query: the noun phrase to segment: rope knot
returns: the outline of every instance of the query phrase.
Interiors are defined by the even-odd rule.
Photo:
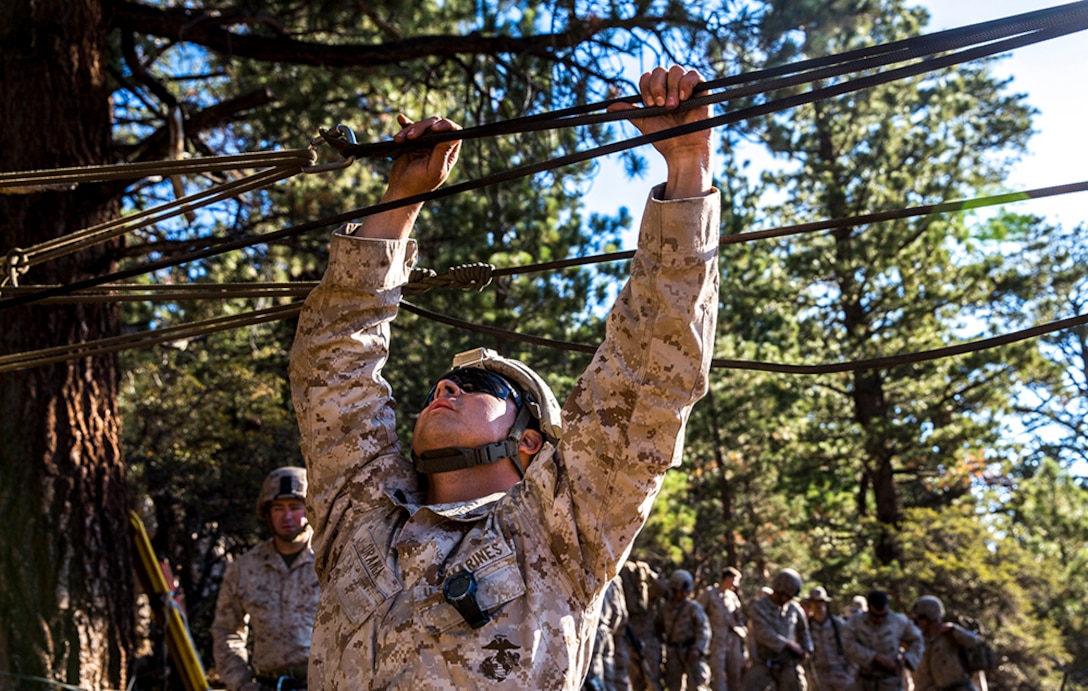
[[[487,263],[477,262],[452,267],[445,273],[440,275],[432,269],[422,268],[412,268],[408,282],[402,288],[402,295],[418,295],[437,287],[455,287],[464,290],[472,289],[481,291],[492,282],[495,266]]]
[[[5,275],[1,285],[10,285],[13,287],[18,287],[18,276],[25,274],[29,271],[30,263],[28,253],[23,248],[13,248],[7,254],[5,258]]]
[[[464,290],[473,289],[481,291],[491,283],[495,269],[494,265],[478,262],[451,267],[448,272],[453,286]]]

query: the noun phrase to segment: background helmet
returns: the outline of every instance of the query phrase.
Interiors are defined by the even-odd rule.
[[[526,403],[533,417],[539,421],[540,429],[546,438],[552,441],[559,439],[562,429],[561,408],[549,386],[537,373],[520,361],[503,357],[493,350],[483,347],[455,355],[452,364],[452,369],[465,368],[480,368],[493,371],[503,376],[519,387],[526,396]]]
[[[925,616],[929,620],[935,622],[942,622],[944,617],[945,612],[943,604],[936,596],[926,595],[918,598],[914,605],[913,610],[913,614]]]
[[[669,588],[674,592],[680,591],[689,592],[694,589],[694,582],[692,574],[688,571],[683,569],[678,569],[671,574],[668,580]]]
[[[831,599],[826,589],[820,585],[811,589],[807,599],[811,601],[830,603]]]
[[[294,498],[305,501],[306,497],[307,482],[306,469],[298,467],[281,467],[270,472],[263,481],[257,502],[257,514],[260,519],[267,520],[269,513],[269,506],[274,499]]]
[[[801,591],[803,582],[801,577],[797,571],[789,568],[786,568],[779,571],[773,578],[770,585],[774,592],[792,597],[796,597]]]

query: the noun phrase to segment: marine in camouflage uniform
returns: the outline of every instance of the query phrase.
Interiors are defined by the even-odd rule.
[[[661,642],[656,629],[657,612],[662,599],[668,591],[666,582],[644,561],[627,561],[621,570],[620,577],[623,584],[628,614],[628,630],[625,634],[622,645],[627,649],[629,680],[633,691],[661,691],[660,683],[662,656]]]
[[[669,163],[669,180],[648,202],[628,285],[621,291],[609,317],[606,338],[562,410],[562,430],[555,418],[541,424],[559,435],[525,432],[515,452],[491,464],[420,478],[395,435],[395,406],[381,370],[387,356],[390,327],[417,251],[408,234],[419,207],[384,212],[334,234],[326,276],[305,302],[291,358],[292,390],[311,482],[310,505],[322,591],[310,667],[311,689],[578,689],[587,672],[604,590],[625,559],[669,468],[679,464],[684,430],[692,405],[705,392],[716,321],[719,194],[709,186],[710,136],[703,132],[655,144]],[[487,391],[463,389],[446,375],[416,424],[412,451],[424,459],[441,428],[450,448],[498,444],[505,432],[471,443],[459,443],[518,415],[512,396],[487,400]],[[403,198],[441,185],[457,155],[454,141],[396,158],[385,200]],[[677,68],[643,76],[644,101],[673,107],[689,95],[700,75]],[[708,107],[635,120],[636,127],[650,132],[709,116]],[[402,117],[396,142],[457,128],[447,120],[433,117],[414,123]],[[458,483],[456,477],[477,470],[481,481],[502,480],[502,486],[472,498],[441,501],[440,494],[484,486]],[[483,430],[468,412],[496,411]],[[517,460],[524,468],[524,478],[506,482]],[[499,357],[504,367],[525,366]]]
[[[708,660],[711,671],[711,687],[713,691],[738,691],[747,659],[744,643],[747,633],[742,604],[736,592],[741,582],[742,577],[739,571],[732,567],[726,567],[722,572],[719,584],[708,586],[698,600],[707,615],[711,627],[712,637]]]
[[[279,685],[285,689],[305,688],[313,624],[320,594],[311,544],[311,531],[305,520],[305,471],[300,468],[281,468],[271,472],[263,484],[258,504],[258,515],[272,525],[274,536],[228,564],[220,587],[212,626],[214,658],[217,672],[230,691],[254,691]]]
[[[807,682],[802,665],[813,649],[805,613],[794,599],[801,591],[802,581],[798,573],[791,569],[781,569],[771,581],[771,591],[750,602],[748,609],[749,645],[751,664],[744,676],[741,685],[741,691],[762,691],[769,686],[776,691],[807,691]]]
[[[921,596],[912,608],[912,618],[920,628],[925,640],[925,650],[920,662],[913,674],[916,691],[976,691],[976,687],[964,665],[961,651],[978,647],[982,641],[975,633],[953,623],[944,621],[944,607],[942,602],[934,596]]]
[[[868,611],[856,614],[848,621],[843,642],[847,657],[859,665],[857,687],[859,691],[901,691],[903,687],[902,675],[904,670],[913,670],[917,668],[924,650],[924,644],[919,631],[905,615],[891,610],[886,593],[874,591],[867,596]]]
[[[677,570],[669,579],[670,597],[661,610],[661,626],[663,641],[665,645],[665,687],[671,691],[709,691],[710,670],[707,660],[712,634],[709,621],[703,608],[691,597],[694,586],[693,577],[685,570]]]
[[[617,642],[621,639],[628,620],[627,610],[620,578],[616,576],[612,580],[605,591],[590,668],[585,687],[597,691],[626,691],[630,688],[626,669],[627,659],[619,659]]]
[[[858,666],[846,657],[843,641],[846,624],[844,620],[830,613],[830,598],[825,588],[819,586],[812,589],[804,604],[809,612],[808,624],[813,646],[811,665],[814,679],[810,679],[810,686],[816,691],[852,691]]]

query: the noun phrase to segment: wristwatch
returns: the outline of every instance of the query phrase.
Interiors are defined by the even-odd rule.
[[[480,607],[476,597],[477,585],[474,575],[470,572],[463,570],[450,575],[445,581],[443,587],[443,594],[447,602],[455,607],[468,624],[474,629],[480,628],[490,621],[490,616],[484,611]]]

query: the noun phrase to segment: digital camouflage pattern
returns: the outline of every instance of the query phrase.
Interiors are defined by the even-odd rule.
[[[851,691],[855,682],[857,665],[846,657],[843,639],[846,633],[846,622],[840,618],[829,614],[822,623],[810,618],[808,624],[813,646],[812,665],[816,678],[811,685],[815,691]]]
[[[311,689],[577,689],[587,671],[603,590],[626,558],[668,468],[679,464],[684,430],[692,405],[706,390],[717,312],[719,201],[717,192],[700,199],[648,202],[630,278],[609,315],[607,337],[569,397],[563,411],[564,435],[556,446],[546,445],[528,468],[524,479],[508,492],[470,502],[428,506],[413,467],[395,435],[395,404],[381,371],[386,358],[391,322],[416,254],[415,241],[384,241],[334,234],[325,278],[306,300],[291,358],[292,388],[308,472],[308,516],[315,530],[316,564],[323,590],[315,626],[309,678]],[[492,621],[474,631],[442,596],[443,579],[462,568],[476,574],[480,606],[489,612]]]
[[[217,672],[230,691],[244,688],[256,675],[277,676],[291,669],[305,670],[310,652],[313,623],[319,600],[318,580],[314,568],[314,552],[309,543],[289,567],[275,548],[271,539],[246,552],[228,565],[219,591],[212,628],[214,657]],[[252,657],[246,650],[251,643]]]
[[[790,641],[797,642],[805,652],[813,649],[807,626],[807,617],[799,604],[792,600],[779,607],[768,595],[762,595],[750,603],[748,609],[749,650],[752,664],[742,682],[742,690],[747,691],[761,690],[768,686],[779,691],[805,690],[807,686],[800,659],[791,653],[786,644]]]
[[[730,688],[738,689],[747,658],[744,643],[745,639],[740,635],[746,628],[742,604],[736,592],[732,590],[724,590],[715,584],[707,587],[699,597],[699,602],[706,613],[712,632],[711,644],[707,659],[711,670],[711,691],[726,691]]]
[[[707,658],[712,634],[708,618],[702,607],[694,599],[686,598],[677,602],[669,600],[662,607],[662,635],[665,648],[665,687],[671,691],[679,691],[686,687],[691,691],[707,691],[710,674]],[[689,652],[693,649],[699,651],[699,657],[693,661],[689,659]]]
[[[753,666],[764,665],[769,661],[779,659],[786,651],[788,641],[796,642],[806,651],[812,651],[812,643],[807,625],[807,618],[802,608],[793,599],[780,606],[767,595],[762,595],[750,603],[748,610],[749,635],[752,641],[751,649]]]
[[[618,642],[622,639],[628,621],[627,608],[621,581],[618,575],[610,581],[605,591],[586,686],[601,691],[613,691],[629,688],[626,656],[619,654]]]
[[[900,675],[886,673],[878,666],[874,667],[873,658],[879,653],[894,659],[901,650],[906,667],[912,670],[918,668],[924,649],[924,644],[920,632],[906,616],[889,608],[887,616],[880,620],[875,620],[866,612],[856,614],[848,620],[843,642],[847,657],[859,665],[858,678],[859,687],[882,691],[898,691],[903,685]]]
[[[963,649],[973,649],[981,643],[981,639],[974,633],[953,623],[949,630],[933,636],[926,636],[924,653],[918,666],[913,675],[916,691],[937,691],[958,684],[957,691],[975,691],[975,686],[971,683],[969,673],[965,670],[960,652]]]
[[[661,643],[656,631],[657,613],[661,598],[667,594],[666,582],[644,561],[627,561],[620,570],[620,578],[623,585],[631,633],[622,639],[629,662],[628,666],[629,680],[634,691],[657,691],[660,687],[662,654]]]

